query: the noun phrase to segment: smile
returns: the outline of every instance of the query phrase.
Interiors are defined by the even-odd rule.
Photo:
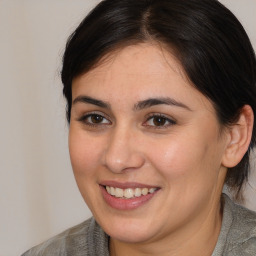
[[[105,182],[99,186],[104,200],[111,208],[118,210],[134,210],[146,204],[159,194],[160,189],[162,188],[158,187],[151,186],[135,183],[121,183],[110,181]]]
[[[122,189],[122,188],[106,186],[105,188],[108,194],[117,198],[130,199],[138,197],[145,196],[149,194],[153,194],[157,189],[158,188],[133,188],[135,189],[130,188]]]

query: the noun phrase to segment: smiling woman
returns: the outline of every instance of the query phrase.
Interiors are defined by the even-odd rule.
[[[254,115],[256,111],[256,65],[254,52],[245,31],[234,15],[216,0],[105,0],[100,3],[82,22],[69,39],[63,59],[62,81],[67,102],[67,118],[70,124],[69,137],[69,147],[72,166],[79,189],[86,203],[92,212],[93,218],[28,251],[25,255],[187,255],[213,256],[256,255],[256,214],[232,202],[222,191],[225,183],[233,190],[237,198],[241,197],[243,185],[248,176],[250,151],[255,144],[256,136]]]

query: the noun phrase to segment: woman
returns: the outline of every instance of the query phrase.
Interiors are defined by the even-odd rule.
[[[256,105],[256,65],[254,52],[244,29],[231,12],[215,0],[107,0],[101,2],[82,22],[68,40],[63,60],[62,78],[64,94],[67,100],[67,119],[70,124],[69,139],[70,156],[75,177],[82,195],[94,217],[28,251],[25,255],[198,255],[256,255],[256,214],[233,203],[222,191],[225,183],[233,190],[237,198],[241,197],[242,187],[248,176],[250,152],[256,141],[255,119]]]

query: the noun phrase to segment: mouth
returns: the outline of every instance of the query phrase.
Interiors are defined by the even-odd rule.
[[[108,194],[112,196],[117,198],[128,199],[137,198],[143,196],[145,196],[149,194],[153,194],[158,188],[128,188],[124,189],[116,187],[109,186],[105,186],[105,188]]]
[[[113,182],[103,182],[106,184],[101,184],[100,186],[104,200],[110,207],[119,210],[132,210],[136,209],[150,201],[154,198],[160,189],[160,187],[157,187],[140,184],[134,183],[125,183],[125,184]]]

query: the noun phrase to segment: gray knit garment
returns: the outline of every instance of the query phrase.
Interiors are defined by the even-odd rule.
[[[109,252],[108,248],[109,238],[95,221],[92,217],[86,221],[76,226],[71,228],[47,241],[31,249],[21,256],[109,256]],[[213,253],[212,256],[256,256],[256,213],[235,204],[225,195],[223,195],[224,207],[222,226],[218,241]]]

